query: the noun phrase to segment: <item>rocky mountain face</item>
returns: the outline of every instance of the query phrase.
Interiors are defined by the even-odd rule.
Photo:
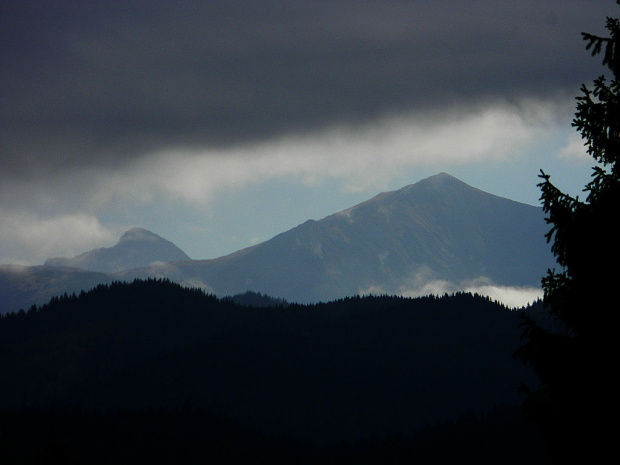
[[[247,291],[261,292],[293,302],[309,303],[365,293],[412,295],[422,294],[433,282],[452,283],[456,288],[464,283],[477,281],[502,286],[539,286],[541,278],[554,260],[544,236],[548,229],[541,208],[526,205],[480,191],[445,173],[441,173],[393,192],[383,193],[363,203],[318,221],[310,220],[263,243],[217,259],[180,262],[118,273],[125,279],[153,276],[164,277],[193,286],[202,287],[219,296],[238,294]]]
[[[187,255],[173,243],[151,232],[141,228],[133,228],[122,235],[117,244],[109,248],[101,248],[89,251],[72,258],[51,258],[45,261],[45,266],[78,268],[90,271],[112,273],[129,269],[145,267],[157,262],[169,262],[190,259]]]

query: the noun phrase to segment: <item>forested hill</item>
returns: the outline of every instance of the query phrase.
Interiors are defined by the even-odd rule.
[[[48,304],[0,317],[0,367],[4,381],[0,385],[0,408],[13,409],[19,406],[77,408],[93,411],[133,411],[152,408],[176,410],[187,404],[234,419],[244,426],[270,434],[287,434],[299,440],[324,444],[394,434],[409,434],[422,427],[456,419],[460,414],[489,412],[499,406],[519,406],[522,400],[518,392],[519,384],[532,382],[532,374],[511,356],[520,343],[519,314],[485,298],[464,294],[413,299],[386,296],[349,298],[324,304],[263,307],[242,306],[229,299],[218,299],[199,290],[185,288],[167,281],[151,280],[98,286],[89,292],[52,299]]]

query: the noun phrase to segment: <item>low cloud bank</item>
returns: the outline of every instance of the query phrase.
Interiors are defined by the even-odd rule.
[[[512,308],[516,308],[528,305],[543,297],[543,292],[542,288],[528,287],[515,287],[491,285],[482,285],[484,286],[467,288],[464,291],[486,296],[487,296],[494,300],[501,302],[505,305]]]
[[[328,179],[338,179],[348,191],[361,191],[370,187],[385,185],[393,178],[407,168],[471,164],[501,160],[522,155],[529,146],[546,137],[564,122],[564,107],[555,103],[527,101],[517,105],[498,103],[475,109],[455,108],[452,112],[434,115],[430,112],[386,115],[370,123],[358,125],[339,125],[317,133],[283,137],[255,144],[217,150],[166,150],[109,177],[105,183],[95,182],[102,190],[92,197],[97,199],[95,203],[108,203],[119,195],[144,201],[163,196],[190,202],[209,203],[218,194],[280,178],[295,178],[309,186]]]
[[[370,123],[355,125],[338,125],[317,133],[293,135],[265,141],[225,148],[195,149],[170,148],[124,164],[117,169],[82,168],[17,182],[9,177],[0,187],[0,210],[2,214],[0,260],[27,263],[41,262],[52,256],[71,256],[88,249],[112,244],[121,230],[112,231],[98,220],[113,211],[131,219],[138,211],[158,205],[191,205],[206,208],[228,194],[269,182],[287,179],[308,185],[319,185],[327,180],[334,180],[342,186],[343,191],[358,192],[377,187],[383,188],[406,169],[437,167],[438,171],[450,166],[472,165],[518,158],[527,152],[528,147],[550,137],[564,121],[566,114],[563,103],[525,100],[517,104],[498,102],[473,108],[455,108],[448,112],[405,113],[385,115]]]
[[[118,236],[118,231],[114,231],[102,225],[95,216],[82,213],[68,214],[52,217],[45,217],[35,214],[22,212],[4,211],[0,210],[0,215],[4,219],[0,223],[0,236],[2,240],[0,247],[0,264],[5,263],[21,264],[25,265],[42,263],[47,258],[58,256],[73,256],[88,250],[100,247],[104,244],[114,244]]]
[[[466,292],[486,296],[505,305],[510,308],[518,308],[526,306],[542,298],[543,294],[542,288],[523,286],[506,286],[494,284],[484,277],[469,281],[458,283],[437,279],[423,280],[424,270],[408,285],[401,286],[395,294],[411,298],[433,295],[440,296],[446,294],[453,294],[459,292]],[[360,292],[361,295],[374,294],[391,294],[379,286],[370,286]]]

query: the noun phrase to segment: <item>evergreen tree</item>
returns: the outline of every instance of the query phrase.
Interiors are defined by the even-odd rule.
[[[620,147],[620,21],[607,17],[606,27],[610,37],[600,37],[583,32],[583,37],[593,56],[602,55],[604,64],[611,72],[611,82],[604,75],[594,79],[592,90],[583,84],[577,103],[573,125],[581,134],[588,153],[596,161],[591,180],[583,189],[587,196],[585,201],[562,192],[552,184],[549,175],[541,171],[541,200],[551,228],[547,235],[560,270],[550,270],[542,280],[546,313],[551,318],[548,322],[526,318],[524,336],[526,343],[515,354],[533,367],[541,383],[538,389],[528,393],[525,406],[542,433],[552,463],[580,460],[592,462],[614,450],[609,420],[614,417],[617,403],[613,380],[617,366],[617,330],[610,321],[617,306],[615,286],[618,282],[617,266],[620,260],[617,225],[620,202],[620,173],[618,163]]]

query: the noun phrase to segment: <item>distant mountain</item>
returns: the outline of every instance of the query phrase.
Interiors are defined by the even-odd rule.
[[[191,260],[184,252],[171,242],[145,229],[133,228],[123,234],[116,245],[112,247],[92,250],[72,258],[50,258],[41,266],[0,265],[0,314],[29,308],[32,304],[41,305],[49,301],[54,296],[69,294],[91,289],[98,284],[109,283],[117,279],[112,273],[127,269],[144,267],[157,263],[164,263],[179,260]]]
[[[472,283],[522,287],[540,287],[540,280],[556,263],[544,236],[548,230],[542,209],[485,193],[443,172],[396,191],[383,193],[365,202],[317,221],[310,220],[265,242],[216,259],[191,260],[173,244],[143,229],[129,230],[114,247],[94,250],[70,259],[49,259],[44,268],[65,269],[64,282],[54,278],[53,286],[45,283],[45,276],[52,270],[31,269],[30,283],[16,285],[20,278],[8,267],[0,267],[0,313],[26,308],[32,303],[42,303],[42,296],[52,297],[47,291],[63,292],[80,289],[79,284],[91,283],[93,276],[81,276],[77,269],[109,273],[101,276],[102,283],[113,279],[130,281],[136,278],[161,277],[189,286],[201,288],[220,297],[254,292],[290,302],[309,303],[362,294],[418,295],[472,288]],[[68,274],[66,267],[72,267],[75,272]]]
[[[294,302],[316,302],[365,293],[411,295],[423,294],[434,283],[451,283],[455,288],[474,281],[503,286],[538,286],[548,267],[554,266],[554,260],[544,236],[548,229],[542,209],[503,198],[478,190],[447,174],[441,173],[396,191],[383,193],[363,203],[318,221],[310,220],[261,244],[213,260],[195,260],[125,271],[116,275],[125,279],[153,276],[165,277],[194,286],[199,286],[219,296],[232,295],[249,291],[264,293]]]
[[[156,262],[169,262],[181,260],[189,260],[188,256],[173,243],[151,232],[141,228],[133,228],[122,235],[117,244],[109,248],[101,248],[89,251],[72,258],[51,258],[45,261],[45,266],[68,267],[100,272],[109,273],[148,266]]]

